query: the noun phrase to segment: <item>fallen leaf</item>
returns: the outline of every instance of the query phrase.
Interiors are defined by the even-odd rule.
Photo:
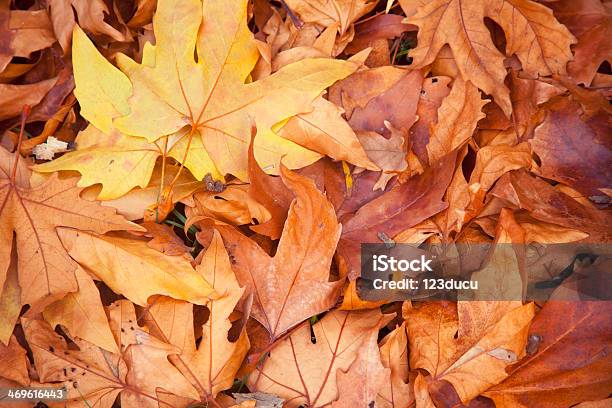
[[[337,383],[339,398],[330,405],[334,408],[340,408],[350,406],[368,406],[375,405],[379,391],[389,382],[391,371],[388,367],[384,367],[382,363],[379,349],[377,343],[377,333],[374,332],[364,339],[356,358],[346,372],[342,371],[337,372]]]
[[[113,230],[137,230],[141,228],[127,221],[112,209],[101,207],[98,203],[86,201],[79,198],[80,189],[76,187],[74,178],[62,180],[55,175],[39,186],[31,187],[28,178],[30,174],[25,159],[19,160],[19,154],[13,155],[0,147],[0,170],[3,174],[0,180],[0,217],[2,221],[0,228],[0,234],[4,243],[0,253],[0,281],[3,286],[9,265],[13,236],[16,232],[19,284],[21,288],[21,304],[30,304],[33,313],[66,294],[77,290],[77,283],[74,275],[77,265],[67,254],[58,237],[57,227],[70,227],[72,231],[82,230],[103,233]]]
[[[274,165],[270,172],[278,172],[278,163],[281,156],[287,154],[284,161],[291,166],[309,164],[318,156],[276,136],[270,128],[278,122],[311,109],[310,104],[324,88],[355,70],[357,66],[348,62],[326,59],[309,59],[288,66],[267,78],[245,85],[244,81],[256,61],[257,52],[246,24],[246,1],[218,4],[201,3],[194,0],[159,3],[154,22],[157,45],[145,48],[144,64],[139,64],[120,54],[118,58],[119,66],[132,81],[131,97],[126,102],[131,109],[128,114],[114,120],[115,127],[126,134],[147,138],[151,142],[189,126],[190,130],[185,139],[201,139],[206,150],[221,173],[229,173],[246,180],[247,149],[249,141],[248,134],[243,134],[254,118],[260,132],[255,147],[255,155],[264,167]],[[202,14],[209,23],[198,33]],[[184,28],[179,32],[172,30],[176,25]],[[197,63],[194,59],[194,48],[199,57]]]
[[[110,352],[115,352],[119,351],[112,335],[104,309],[97,289],[91,277],[82,268],[78,267],[75,273],[79,290],[70,294],[46,307],[43,313],[44,318],[54,328],[58,325],[64,326],[71,336],[80,338]]]
[[[180,353],[171,357],[171,361],[193,385],[198,392],[202,401],[214,400],[219,392],[231,388],[234,378],[249,347],[249,342],[245,330],[241,330],[238,339],[229,339],[232,324],[229,318],[245,289],[239,287],[233,272],[226,252],[219,234],[215,231],[212,241],[196,270],[203,278],[212,283],[214,290],[221,296],[206,305],[209,312],[208,319],[202,327],[202,338],[197,347],[193,327],[193,304],[164,297],[153,300],[147,310],[146,323],[152,333],[164,341],[179,347]],[[186,332],[178,327],[189,328]]]
[[[609,235],[608,222],[608,214],[589,207],[584,206],[574,199],[556,189],[546,182],[531,175],[523,170],[516,170],[505,174],[500,178],[491,192],[492,195],[503,199],[522,209],[527,210],[534,219],[567,227],[589,233],[589,239],[605,241]]]
[[[536,351],[509,369],[509,376],[505,381],[485,392],[484,395],[492,399],[498,407],[529,406],[535,403],[539,406],[571,406],[580,401],[596,400],[607,397],[612,379],[609,374],[610,358],[604,350],[609,347],[609,337],[604,333],[609,332],[609,321],[606,317],[609,306],[609,302],[569,301],[548,301],[536,316],[530,330],[530,334],[539,336],[542,340]]]
[[[397,327],[382,340],[380,348],[381,358],[383,366],[391,369],[390,380],[379,391],[376,401],[376,406],[383,408],[408,408],[415,400],[415,394],[409,381],[408,350],[408,344],[405,322]]]
[[[188,224],[191,224],[190,218],[208,217],[234,225],[243,225],[257,222],[258,224],[268,222],[271,217],[267,209],[254,198],[248,191],[250,187],[247,185],[229,185],[221,192],[196,192],[193,196],[194,206],[187,211],[188,220]]]
[[[487,191],[493,186],[499,177],[512,170],[523,168],[529,169],[531,165],[531,149],[527,143],[522,143],[515,146],[499,145],[485,146],[478,151],[474,168],[470,176],[469,184],[474,190]]]
[[[477,122],[486,115],[482,112],[482,108],[488,101],[480,99],[480,93],[476,87],[470,82],[465,82],[458,77],[453,84],[451,91],[443,101],[438,110],[437,116],[439,119],[437,123],[432,126],[427,148],[429,163],[433,163],[449,153],[467,143],[470,139],[476,127]]]
[[[470,279],[478,282],[478,291],[473,292],[474,296],[469,300],[498,301],[522,301],[527,289],[527,272],[525,268],[524,250],[519,246],[526,244],[526,233],[516,221],[511,210],[503,208],[500,213],[495,232],[495,240],[489,251],[487,263],[482,268],[471,275]]]
[[[23,386],[29,386],[30,382],[28,371],[29,362],[26,355],[26,350],[20,345],[15,336],[11,336],[8,345],[0,344],[0,357],[3,363],[0,367],[0,376],[15,382]]]
[[[348,121],[352,128],[356,130],[374,131],[384,135],[389,132],[383,123],[386,121],[390,122],[395,128],[402,129],[400,128],[409,129],[417,119],[416,112],[418,100],[421,84],[423,80],[423,74],[419,71],[415,70],[409,71],[399,70],[405,72],[405,75],[386,90],[367,101],[363,107],[358,106],[353,109],[351,113]],[[400,99],[403,103],[397,103]],[[381,73],[385,71],[375,71]]]
[[[358,133],[359,139],[369,157],[381,170],[380,176],[373,188],[384,190],[390,179],[407,169],[406,154],[407,131],[394,128],[389,122],[385,121],[385,126],[392,134],[388,139],[375,132],[369,131],[367,132],[363,131]]]
[[[167,360],[167,355],[175,351],[171,346],[156,340],[147,333],[138,328],[138,342],[129,345],[121,355],[107,352],[83,340],[72,339],[79,349],[70,348],[64,338],[56,334],[45,321],[22,318],[22,323],[28,344],[32,350],[36,367],[41,381],[59,383],[67,388],[67,402],[76,405],[85,402],[90,405],[110,408],[120,393],[122,406],[157,407],[159,402],[164,403],[164,395],[160,389],[193,399],[198,397],[193,388]]]
[[[555,15],[577,38],[577,44],[573,47],[574,57],[567,67],[569,74],[577,84],[591,85],[598,69],[603,62],[612,60],[607,44],[610,33],[610,12],[605,3],[592,0],[581,0],[573,2],[551,2],[550,5]]]
[[[21,289],[19,285],[17,265],[17,254],[15,242],[13,242],[13,247],[10,255],[10,259],[6,276],[2,290],[0,293],[0,340],[4,345],[8,345],[9,341],[22,309],[21,298]]]
[[[338,106],[343,107],[347,119],[351,118],[356,107],[363,108],[373,99],[398,84],[401,79],[406,77],[406,71],[395,67],[386,66],[356,72],[344,79],[339,81],[330,87],[329,92],[329,100]],[[377,129],[365,129],[374,131]],[[379,124],[382,126],[382,119]]]
[[[18,57],[29,58],[33,52],[49,47],[56,41],[52,29],[48,14],[43,10],[37,10],[33,11],[25,10],[10,10],[0,9],[0,33],[2,37],[2,42],[0,45],[0,72],[4,71],[13,57]]]
[[[412,177],[405,183],[395,187],[364,205],[356,211],[354,215],[344,222],[343,232],[338,247],[338,253],[347,263],[350,281],[356,279],[360,274],[360,243],[381,243],[381,234],[391,237],[445,209],[447,205],[442,200],[446,188],[451,180],[456,155],[455,151],[425,170],[423,174]]]
[[[529,142],[542,163],[537,172],[545,177],[564,183],[574,188],[587,196],[593,196],[601,194],[598,189],[608,187],[610,178],[612,174],[609,164],[612,160],[612,144],[607,136],[610,123],[609,116],[602,112],[588,119],[581,119],[578,106],[565,99],[546,114],[546,118],[540,126],[536,128],[534,138]]]
[[[314,408],[329,405],[338,398],[339,387],[336,378],[340,372],[346,372],[359,355],[367,350],[368,340],[387,319],[377,310],[352,312],[335,311],[328,314],[312,327],[316,341],[311,341],[311,330],[308,323],[302,324],[287,337],[283,339],[271,350],[271,354],[249,378],[249,389],[275,394],[285,399],[287,408],[297,408],[302,403]]]
[[[438,122],[438,110],[441,104],[450,92],[448,85],[452,79],[448,77],[432,77],[424,79],[417,107],[416,114],[418,118],[417,122],[410,128],[410,141],[414,152],[423,164],[429,164],[428,154],[426,147],[429,142],[431,135],[431,127]]]
[[[57,77],[32,84],[20,85],[0,84],[0,120],[12,118],[20,114],[24,105],[34,106],[37,105],[57,82]]]
[[[355,133],[341,115],[343,111],[331,102],[320,97],[314,100],[312,112],[297,115],[289,120],[280,130],[278,134],[283,137],[309,149],[322,153],[336,160],[343,160],[370,170],[378,170],[377,166],[370,160]]]
[[[338,1],[316,0],[308,0],[304,1],[292,0],[286,0],[287,4],[292,11],[298,14],[303,21],[309,23],[316,23],[326,27],[339,22],[338,30],[342,35],[347,31],[351,24],[370,11],[376,6],[377,1],[361,0],[342,0]]]
[[[233,265],[239,282],[254,293],[254,301],[252,315],[267,329],[274,340],[292,327],[311,316],[329,309],[336,303],[344,281],[329,282],[329,275],[331,260],[337,244],[341,229],[331,205],[310,179],[295,174],[283,167],[280,172],[283,183],[297,196],[290,208],[275,256],[270,258],[256,243],[240,233],[232,227],[224,225],[216,225],[223,238],[234,261]]]
[[[418,45],[409,53],[413,58],[413,67],[418,68],[431,64],[444,45],[449,45],[463,79],[471,82],[486,93],[493,95],[496,102],[508,117],[512,110],[508,89],[503,84],[506,73],[503,62],[504,56],[495,46],[484,23],[485,16],[500,25],[505,34],[507,55],[517,55],[525,72],[534,77],[565,73],[565,67],[571,56],[570,45],[576,42],[572,34],[554,18],[552,11],[544,6],[529,0],[518,2],[505,0],[485,1],[475,1],[467,4],[457,0],[437,0],[419,6],[416,14],[407,18],[406,22],[419,26]]]
[[[58,233],[64,246],[71,257],[105,283],[114,291],[123,295],[136,304],[145,306],[149,297],[160,293],[177,299],[188,300],[197,304],[206,304],[209,299],[215,296],[214,291],[208,282],[194,270],[189,261],[182,257],[166,255],[149,247],[146,242],[119,236],[104,236],[87,233],[65,228],[59,228]]]
[[[375,41],[381,39],[391,39],[399,36],[408,31],[416,31],[417,27],[402,22],[403,18],[399,15],[389,14],[380,14],[369,20],[365,20],[355,27],[355,35],[353,39],[348,45],[345,50],[348,54],[354,54],[368,47]]]
[[[189,254],[190,248],[186,246],[181,238],[177,236],[172,227],[168,225],[153,223],[155,222],[145,222],[141,224],[147,231],[144,236],[153,238],[146,244],[150,247],[169,256],[176,256],[185,255],[190,258]]]
[[[250,143],[248,153],[248,170],[250,182],[249,189],[249,194],[264,206],[270,214],[270,220],[260,224],[249,227],[256,232],[268,236],[272,239],[278,239],[281,235],[293,197],[291,191],[286,187],[281,178],[268,175],[261,168],[255,158],[253,151],[253,144]],[[252,132],[256,131],[253,128]]]
[[[524,355],[529,325],[534,314],[533,304],[516,307],[505,314],[471,345],[467,340],[475,340],[468,337],[464,339],[461,332],[455,340],[455,334],[462,323],[456,316],[454,308],[432,303],[422,308],[408,310],[407,327],[411,353],[410,362],[413,367],[426,369],[432,377],[432,381],[438,382],[447,381],[453,385],[463,404],[467,403],[491,386],[500,382],[508,376],[504,369]],[[440,394],[433,398],[440,400]],[[430,383],[429,390],[433,391]]]

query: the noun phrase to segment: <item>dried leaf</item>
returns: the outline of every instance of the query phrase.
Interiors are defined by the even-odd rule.
[[[551,10],[544,6],[529,0],[519,2],[506,0],[461,2],[457,0],[436,0],[419,6],[416,15],[407,18],[407,22],[419,26],[418,45],[410,54],[413,58],[413,67],[418,68],[431,64],[445,43],[449,45],[463,79],[471,82],[486,93],[493,95],[496,102],[509,117],[512,109],[508,90],[503,84],[506,73],[504,66],[504,55],[496,48],[484,23],[485,16],[500,25],[505,34],[507,55],[517,55],[526,73],[533,76],[542,75],[563,74],[567,63],[571,58],[570,44],[577,42],[572,34],[554,18]]]
[[[141,228],[127,221],[113,210],[102,207],[97,203],[86,201],[79,198],[80,189],[76,187],[74,178],[62,180],[55,175],[39,186],[31,187],[28,178],[30,173],[24,160],[20,160],[3,148],[0,148],[0,170],[2,174],[0,181],[0,235],[4,243],[0,252],[0,282],[4,285],[10,260],[10,255],[14,233],[16,233],[19,283],[21,288],[21,304],[30,304],[33,313],[68,293],[77,291],[77,283],[74,275],[77,265],[67,254],[58,237],[57,227],[70,227],[75,234],[78,230],[102,233],[113,230],[137,230]]]
[[[195,272],[189,261],[182,257],[171,257],[149,247],[146,242],[118,236],[101,236],[65,228],[59,228],[58,232],[63,244],[70,256],[104,282],[115,292],[123,295],[134,303],[142,306],[146,305],[148,298],[156,294],[163,294],[177,299],[188,300],[197,304],[205,304],[215,293],[210,284],[201,276]]]
[[[609,339],[605,333],[609,332],[609,320],[606,316],[610,305],[606,302],[591,302],[583,301],[571,302],[549,301],[537,315],[531,327],[530,334],[538,336],[542,339],[536,352],[529,355],[517,365],[512,366],[508,378],[503,382],[483,394],[493,399],[497,407],[529,406],[534,403],[543,406],[570,406],[580,401],[593,400],[607,397],[612,379],[609,374],[610,357],[603,351],[609,346]]]
[[[340,235],[341,228],[337,221],[332,206],[318,190],[311,180],[282,168],[281,175],[283,182],[297,196],[290,208],[275,257],[270,257],[253,241],[241,234],[232,227],[220,225],[216,226],[224,238],[230,254],[235,261],[234,265],[239,282],[254,293],[253,315],[268,331],[273,338],[277,338],[289,329],[311,316],[327,310],[336,303],[343,281],[329,282],[330,263]]]
[[[378,310],[353,312],[335,311],[328,314],[312,327],[316,341],[311,341],[311,329],[307,323],[300,326],[287,337],[283,339],[271,350],[271,354],[249,378],[249,389],[276,394],[285,399],[287,408],[297,408],[302,403],[314,408],[326,406],[338,398],[338,390],[337,377],[340,372],[346,372],[359,355],[368,350],[368,340],[386,320]]]
[[[209,312],[208,319],[202,327],[202,338],[197,348],[193,328],[193,305],[186,302],[163,297],[153,300],[147,310],[146,323],[151,332],[165,341],[180,348],[180,354],[170,359],[174,364],[193,385],[198,392],[202,401],[214,399],[220,391],[231,388],[236,373],[249,347],[249,342],[245,330],[241,330],[238,339],[228,340],[232,326],[229,317],[244,291],[237,283],[220,236],[216,231],[211,243],[197,268],[197,272],[206,280],[212,282],[213,287],[220,297],[208,303],[207,307]]]

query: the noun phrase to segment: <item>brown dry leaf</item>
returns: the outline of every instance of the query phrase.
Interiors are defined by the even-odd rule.
[[[559,243],[567,243],[581,240],[589,236],[587,233],[557,225],[541,222],[535,220],[525,219],[522,217],[516,221],[518,221],[521,227],[525,232],[525,242],[530,243],[534,242],[546,244]]]
[[[13,247],[10,254],[10,259],[5,281],[0,296],[0,342],[7,346],[22,309],[21,298],[21,289],[19,285],[17,253],[16,249],[16,245],[13,241]]]
[[[140,27],[145,25],[151,22],[153,16],[157,5],[157,0],[136,0],[136,9],[133,15],[130,19],[127,24],[131,28]]]
[[[364,341],[354,361],[346,372],[342,371],[337,371],[337,385],[339,398],[331,404],[332,408],[340,408],[352,406],[371,406],[375,404],[378,394],[382,389],[389,382],[391,371],[388,367],[383,366],[379,349],[377,343],[377,332],[370,332]]]
[[[66,387],[68,393],[67,398],[69,406],[80,406],[86,401],[88,405],[104,408],[110,408],[121,392],[121,407],[160,407],[171,393],[191,399],[198,399],[195,390],[167,360],[168,355],[177,352],[173,346],[160,342],[138,327],[134,328],[135,342],[126,346],[121,354],[110,353],[83,340],[72,338],[69,344],[65,338],[56,334],[45,321],[22,318],[22,323],[28,345],[32,351],[35,365],[41,382],[52,382]],[[136,318],[131,304],[131,315]]]
[[[612,358],[604,351],[611,346],[608,334],[611,329],[609,316],[610,302],[567,301],[551,301],[545,304],[534,320],[530,330],[530,338],[536,336],[540,339],[536,349],[518,364],[510,368],[508,378],[483,394],[494,400],[497,407],[506,408],[521,406],[572,406],[577,402],[606,398],[612,382],[609,369]]]
[[[575,58],[567,65],[568,73],[577,84],[591,85],[598,69],[605,60],[610,64],[611,57],[609,44],[610,32],[611,10],[605,3],[598,0],[579,0],[570,2],[564,1],[554,1],[549,3],[555,15],[577,38],[578,42],[573,48]]]
[[[387,66],[357,72],[338,82],[331,86],[329,90],[329,100],[338,106],[343,107],[347,119],[351,118],[356,107],[363,108],[373,99],[379,95],[389,90],[395,85],[399,85],[400,81],[406,77],[406,71],[395,67]]]
[[[355,25],[355,35],[353,39],[346,48],[345,52],[349,54],[354,54],[370,46],[380,40],[386,40],[398,37],[403,33],[409,31],[416,31],[416,27],[412,25],[404,23],[402,16],[393,14],[381,14]],[[388,58],[384,65],[388,65]]]
[[[564,93],[566,91],[561,87],[538,80],[521,78],[521,72],[512,70],[510,74],[510,79],[509,83],[510,89],[510,93],[513,109],[512,126],[515,136],[522,136],[523,140],[531,138],[533,130],[535,126],[533,117],[538,113],[539,107],[553,97]],[[500,129],[506,129],[510,126],[501,126]]]
[[[340,235],[341,227],[337,222],[333,207],[310,179],[295,174],[283,167],[281,171],[282,182],[297,196],[291,205],[275,257],[270,257],[253,241],[240,233],[232,227],[225,225],[216,225],[224,239],[229,252],[235,261],[233,265],[239,282],[250,290],[254,294],[253,315],[268,331],[274,340],[290,328],[311,316],[327,310],[335,304],[344,281],[329,282],[330,263]]]
[[[86,201],[79,198],[81,190],[75,186],[76,182],[74,178],[62,180],[55,175],[41,185],[32,188],[28,180],[30,174],[25,159],[17,160],[15,155],[8,152],[4,148],[0,149],[0,237],[4,243],[0,252],[0,281],[3,286],[10,261],[11,243],[16,232],[19,284],[21,288],[21,304],[30,304],[33,313],[66,294],[77,290],[77,283],[74,275],[77,265],[68,255],[61,243],[56,228],[61,227],[70,227],[76,233],[77,229],[99,233],[103,233],[113,230],[139,230],[140,228],[116,214],[114,210],[101,207],[98,203]]]
[[[482,107],[486,104],[487,100],[482,100],[478,89],[470,82],[465,82],[460,78],[456,78],[449,94],[443,101],[437,113],[438,122],[432,126],[427,147],[428,157],[429,163],[434,163],[450,152],[463,146],[469,141],[476,127],[477,122],[486,116],[482,112]]]
[[[423,375],[419,372],[415,380],[414,384],[415,404],[416,408],[436,408],[436,407],[429,393],[428,389],[428,385],[427,381]]]
[[[2,363],[0,366],[0,377],[2,377],[15,382],[23,386],[29,386],[30,380],[28,373],[29,362],[26,355],[26,351],[19,343],[14,335],[10,337],[7,345],[0,343],[0,359]]]
[[[104,236],[87,233],[65,228],[59,228],[58,233],[64,246],[71,257],[105,283],[116,293],[121,294],[136,304],[142,306],[146,305],[150,296],[161,294],[202,305],[207,303],[210,298],[215,296],[215,292],[207,281],[195,271],[188,260],[180,256],[168,256],[149,247],[146,242],[122,236]]]
[[[53,303],[46,308],[43,313],[44,318],[54,328],[58,325],[63,326],[72,337],[77,337],[115,354],[119,351],[112,335],[104,309],[97,289],[91,277],[81,267],[77,267],[75,274],[78,286],[78,291],[68,294],[63,298]]]
[[[219,233],[215,231],[212,241],[196,270],[211,284],[220,297],[210,302],[206,306],[209,312],[207,321],[202,325],[202,339],[196,348],[196,337],[194,333],[193,304],[164,297],[157,298],[149,304],[145,320],[152,333],[164,341],[177,346],[181,352],[171,357],[171,361],[195,387],[202,401],[214,399],[219,392],[230,388],[242,361],[249,348],[249,342],[245,329],[241,328],[239,336],[230,340],[232,324],[229,318],[244,291],[237,283]]]
[[[376,5],[378,1],[362,0],[307,0],[303,1],[295,0],[286,0],[287,4],[292,11],[298,14],[303,21],[309,23],[316,23],[326,27],[335,24],[339,24],[338,31],[343,35],[355,21],[373,9]]]
[[[527,143],[522,143],[515,146],[499,145],[492,145],[486,146],[478,150],[475,166],[470,177],[469,185],[473,197],[477,191],[487,192],[495,183],[499,178],[509,171],[524,168],[529,169],[531,165],[531,149]]]
[[[324,154],[336,160],[344,160],[358,166],[371,170],[378,170],[377,166],[366,153],[354,131],[342,117],[343,110],[321,96],[312,102],[313,111],[309,113],[303,113],[292,118],[279,130],[279,135],[298,144],[310,149]]]
[[[57,77],[32,84],[20,85],[0,84],[0,120],[11,118],[19,115],[23,109],[24,105],[34,106],[38,105],[45,96],[53,87],[57,81]]]
[[[412,386],[409,382],[408,349],[408,343],[406,329],[406,322],[397,327],[382,340],[380,347],[381,358],[383,366],[391,369],[390,380],[380,390],[376,400],[376,406],[382,408],[408,408],[414,403],[415,397]]]
[[[341,397],[338,380],[348,371],[360,354],[373,354],[369,349],[374,348],[378,355],[377,343],[369,340],[388,319],[377,310],[370,311],[332,311],[311,327],[317,342],[311,341],[311,329],[308,323],[304,323],[287,337],[279,341],[258,369],[250,375],[248,385],[251,390],[261,391],[275,394],[285,399],[287,408],[296,408],[302,404],[315,408],[326,406]],[[362,390],[353,388],[353,392]]]
[[[0,9],[0,35],[2,39],[0,46],[0,72],[4,71],[7,66],[13,57],[18,57],[29,58],[33,52],[49,47],[56,41],[48,14],[43,10],[30,11],[26,10],[8,10]]]
[[[221,192],[211,192],[207,191],[194,193],[192,197],[194,206],[187,211],[188,220],[187,224],[192,224],[191,218],[206,217],[212,218],[233,225],[241,225],[255,223],[259,224],[268,222],[271,216],[267,209],[261,204],[249,192],[250,185],[229,185]]]
[[[105,22],[105,15],[110,14],[109,9],[103,0],[50,0],[48,3],[51,19],[53,22],[53,28],[62,48],[65,52],[69,51],[73,29],[75,24],[75,11],[78,18],[79,25],[89,32],[97,35],[104,34],[119,42],[132,39],[124,25],[122,32]]]
[[[420,161],[425,165],[429,163],[428,158],[428,153],[426,147],[431,137],[430,132],[432,125],[438,122],[438,110],[443,101],[450,92],[449,84],[451,81],[451,77],[431,77],[424,79],[417,107],[416,113],[418,120],[410,129],[410,140],[412,149]]]
[[[519,208],[527,210],[534,219],[567,227],[588,233],[593,241],[607,242],[610,236],[609,227],[608,229],[610,214],[583,205],[578,201],[556,189],[546,182],[531,175],[523,169],[507,173],[499,179],[491,193],[495,196],[503,199]]]
[[[511,210],[502,207],[495,233],[495,239],[488,256],[488,261],[482,268],[471,275],[470,279],[478,281],[478,291],[471,300],[508,301],[521,301],[527,289],[527,273],[525,269],[524,250],[520,245],[526,244],[526,233],[516,221]]]
[[[249,189],[249,194],[264,206],[270,214],[270,220],[264,223],[249,227],[254,231],[260,234],[268,236],[272,239],[278,239],[281,235],[290,205],[293,199],[293,195],[290,190],[286,187],[281,178],[268,175],[261,169],[254,156],[252,142],[249,147],[248,156],[248,175],[250,180]],[[252,137],[254,137],[254,128],[252,131]]]
[[[449,45],[463,80],[471,82],[486,93],[494,96],[496,102],[509,117],[512,109],[508,90],[503,84],[506,73],[504,66],[504,56],[496,47],[484,22],[485,17],[492,19],[503,29],[506,41],[506,55],[517,55],[525,72],[533,77],[565,73],[565,66],[571,58],[570,44],[577,42],[572,34],[554,18],[552,11],[545,6],[529,0],[519,1],[501,0],[487,1],[477,0],[466,3],[459,0],[435,0],[419,6],[417,13],[410,17],[406,21],[419,27],[418,46],[409,53],[413,58],[413,67],[418,68],[431,64],[445,43]]]
[[[612,176],[612,170],[609,165],[612,161],[612,142],[609,137],[610,116],[601,111],[590,118],[581,118],[581,111],[578,105],[565,98],[548,111],[544,121],[535,131],[535,136],[529,142],[541,161],[541,166],[536,171],[543,176],[567,184],[585,195],[589,197],[602,195],[600,189],[609,187]]]
[[[612,404],[612,398],[607,398],[607,399],[596,401],[587,401],[574,406],[577,408],[607,408],[611,406]]]
[[[478,338],[461,332],[461,327],[464,323],[461,316],[457,317],[454,305],[445,306],[439,303],[430,303],[418,308],[408,309],[406,318],[411,354],[411,367],[426,369],[432,377],[431,381],[439,383],[446,380],[453,385],[463,404],[465,404],[493,385],[499,383],[508,376],[504,369],[524,356],[529,325],[534,315],[534,307],[532,303],[511,309],[496,322],[485,329]],[[440,401],[440,394],[433,399]],[[421,398],[417,392],[417,399]],[[455,339],[458,329],[459,333]]]
[[[186,256],[189,260],[191,255],[188,255],[190,248],[186,246],[182,239],[178,237],[171,226],[152,222],[145,222],[141,224],[148,231],[143,235],[153,238],[146,244],[150,247],[169,256]]]
[[[385,121],[385,126],[391,133],[390,137],[386,138],[375,132],[371,131],[364,131],[358,132],[359,140],[363,146],[368,156],[381,170],[380,176],[373,188],[378,189],[385,190],[387,184],[393,177],[406,170],[408,166],[406,159],[407,151],[406,147],[407,137],[407,131],[395,128],[389,122]]]
[[[362,105],[350,110],[346,109],[346,105],[343,96],[342,103],[347,111],[348,121],[352,128],[356,130],[374,131],[384,135],[389,133],[383,122],[389,121],[396,129],[409,129],[417,119],[416,113],[423,76],[422,72],[417,70],[401,70],[404,75],[390,87],[378,93]],[[368,81],[369,75],[352,74],[358,76],[357,81],[362,78]],[[389,71],[373,71],[377,74],[384,74]],[[349,107],[351,104],[350,93],[348,99]],[[338,85],[342,88],[343,80]],[[366,87],[373,86],[369,82]],[[401,99],[402,103],[398,103]]]
[[[357,209],[354,215],[345,221],[341,238],[338,247],[338,254],[347,264],[349,280],[355,280],[360,274],[360,244],[382,242],[382,237],[392,237],[432,216],[445,209],[447,204],[442,201],[444,193],[450,182],[455,164],[456,152],[453,152],[425,170],[423,174],[412,177],[403,184],[395,187]]]
[[[349,281],[347,285],[344,290],[342,302],[338,309],[341,310],[352,310],[373,309],[377,308],[385,304],[385,301],[372,301],[362,300],[359,295],[357,291],[357,286],[356,281]],[[343,273],[346,275],[346,272]]]

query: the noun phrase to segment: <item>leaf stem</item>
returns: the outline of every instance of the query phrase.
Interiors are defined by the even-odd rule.
[[[21,117],[20,130],[18,142],[15,152],[15,158],[12,169],[10,179],[12,184],[14,185],[17,171],[17,167],[20,156],[20,151],[24,133],[26,121],[31,112],[31,107],[27,104],[23,106]]]
[[[185,163],[194,134],[196,130],[197,125],[193,124],[189,132],[188,137],[187,145],[178,171],[177,172],[174,178],[169,185],[168,188],[171,191],[174,187],[175,183],[177,182],[180,175],[185,165],[184,163]]]

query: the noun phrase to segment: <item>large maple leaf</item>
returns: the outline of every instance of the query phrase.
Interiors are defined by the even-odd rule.
[[[0,288],[4,285],[11,260],[12,243],[15,235],[19,282],[21,289],[21,304],[30,304],[33,310],[38,310],[69,292],[77,291],[77,283],[74,273],[77,267],[76,263],[69,257],[58,236],[57,227],[67,227],[101,234],[113,230],[140,230],[138,226],[127,221],[113,209],[102,206],[98,203],[84,200],[79,197],[81,189],[77,187],[75,178],[61,179],[56,175],[37,186],[31,186],[29,180],[30,172],[25,161],[18,159],[3,148],[0,148],[0,243]]]
[[[544,6],[529,0],[439,0],[429,1],[420,0],[421,5],[415,15],[408,18],[407,22],[419,26],[418,46],[410,52],[415,69],[432,63],[444,45],[449,45],[458,68],[464,80],[468,80],[487,93],[493,95],[498,104],[508,116],[512,110],[509,92],[503,84],[506,73],[504,66],[504,55],[496,47],[484,22],[485,17],[490,18],[500,25],[505,33],[506,43],[505,51],[508,56],[517,55],[525,72],[533,76],[565,73],[567,63],[572,57],[570,45],[576,41],[568,29],[555,19],[551,10]]]
[[[22,324],[27,342],[32,352],[34,363],[41,381],[65,387],[67,391],[65,406],[73,407],[85,405],[106,408],[112,407],[119,394],[122,407],[146,407],[177,406],[170,402],[179,397],[189,400],[197,400],[197,392],[193,387],[168,360],[168,356],[178,352],[176,347],[158,340],[138,326],[133,304],[125,300],[120,300],[110,305],[107,309],[110,324],[119,352],[111,353],[77,337],[71,338],[77,349],[68,345],[64,337],[58,336],[48,324],[42,320],[22,318]]]
[[[271,257],[254,241],[242,234],[233,227],[226,225],[216,225],[222,235],[234,262],[235,269],[239,282],[249,288],[255,294],[252,314],[268,331],[274,340],[293,326],[314,315],[328,310],[336,303],[343,281],[329,282],[330,266],[341,231],[331,204],[310,179],[291,172],[283,167],[280,173],[284,184],[297,196],[291,205],[275,256]]]
[[[286,399],[285,407],[296,408],[300,406],[319,407],[373,406],[377,390],[366,389],[367,383],[364,379],[377,383],[379,389],[390,377],[390,369],[382,367],[380,352],[372,336],[389,321],[392,315],[383,315],[377,309],[364,311],[332,311],[311,327],[306,322],[281,341],[271,350],[270,355],[249,377],[248,385],[251,390],[275,394]],[[364,395],[372,398],[366,402],[362,401]],[[352,388],[346,384],[358,384]]]
[[[241,327],[238,335],[233,338],[230,316],[245,290],[239,286],[231,267],[229,259],[221,238],[218,232],[214,232],[213,239],[196,270],[214,284],[214,288],[220,295],[219,299],[211,300],[206,306],[209,313],[207,321],[201,326],[202,337],[197,346],[193,313],[193,304],[161,296],[152,301],[147,309],[145,320],[152,333],[164,341],[180,348],[181,354],[172,356],[170,360],[193,385],[198,392],[202,401],[213,400],[220,391],[231,388],[236,374],[249,347],[249,342],[245,329]]]
[[[75,70],[76,94],[82,109],[81,114],[96,127],[110,136],[99,133],[92,143],[90,134],[86,149],[93,154],[101,150],[108,154],[110,146],[118,153],[119,159],[108,158],[95,167],[90,165],[91,155],[83,156],[82,148],[60,160],[37,167],[37,171],[78,170],[84,177],[80,185],[102,183],[105,189],[99,198],[110,199],[118,197],[136,185],[144,186],[149,180],[155,159],[160,155],[168,155],[185,164],[199,180],[209,173],[217,179],[228,172],[241,179],[247,179],[247,152],[252,120],[256,122],[259,133],[255,146],[255,155],[263,168],[272,173],[278,173],[280,157],[291,169],[313,163],[320,155],[275,134],[272,127],[298,114],[312,111],[311,104],[327,86],[357,70],[358,65],[352,62],[330,59],[309,59],[288,65],[267,78],[254,82],[246,83],[259,55],[252,35],[247,26],[247,1],[165,0],[159,2],[154,21],[156,45],[146,44],[140,64],[121,54],[117,55],[119,70],[103,58],[79,28],[75,29],[73,59]],[[100,178],[99,165],[118,177]]]

